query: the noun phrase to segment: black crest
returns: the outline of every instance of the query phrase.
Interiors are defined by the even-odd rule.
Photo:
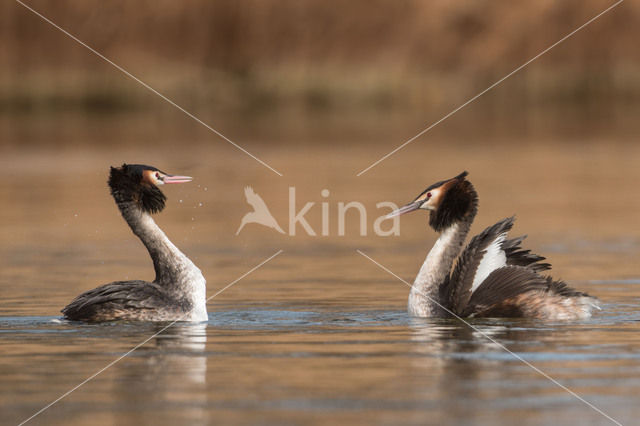
[[[143,165],[132,165],[124,164],[118,168],[111,167],[108,183],[112,195],[118,204],[134,202],[144,211],[152,214],[157,213],[163,210],[165,206],[166,197],[157,186],[143,180],[145,170],[160,171],[155,167]]]
[[[441,202],[437,209],[430,214],[429,224],[435,231],[439,232],[456,222],[460,221],[470,214],[474,215],[477,211],[478,197],[473,185],[465,179],[467,172],[464,172],[449,181],[440,182],[434,185],[443,186],[446,188]]]

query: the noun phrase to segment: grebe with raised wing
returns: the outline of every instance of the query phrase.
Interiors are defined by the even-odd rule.
[[[473,186],[466,178],[466,171],[456,177],[435,183],[427,188],[408,204],[391,213],[386,217],[393,217],[420,209],[430,211],[429,224],[440,236],[427,256],[411,288],[408,303],[409,314],[418,317],[445,317],[454,314],[460,317],[521,317],[554,320],[571,320],[589,318],[594,309],[599,309],[597,299],[569,287],[564,283],[542,275],[541,272],[550,269],[550,264],[540,262],[546,259],[520,247],[525,236],[507,240],[507,235],[514,223],[514,217],[503,219],[473,238],[463,251],[463,245],[477,212],[478,196]]]

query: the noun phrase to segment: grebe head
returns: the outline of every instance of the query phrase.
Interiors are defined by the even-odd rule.
[[[135,164],[125,164],[117,168],[111,167],[108,183],[111,189],[112,194],[118,203],[127,202],[135,202],[140,209],[148,213],[156,213],[162,211],[165,206],[166,197],[157,186],[161,185],[175,183],[183,183],[190,182],[193,178],[186,176],[169,175],[154,167],[145,165]]]
[[[429,225],[435,230],[439,232],[456,222],[460,221],[470,214],[475,214],[477,207],[477,194],[471,183],[464,178],[469,174],[465,171],[456,177],[438,182],[430,186],[417,196],[413,201],[389,214],[388,218],[398,216],[413,211],[421,209],[430,211]]]

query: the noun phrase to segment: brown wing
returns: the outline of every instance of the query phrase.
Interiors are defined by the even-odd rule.
[[[460,256],[450,277],[440,288],[440,292],[441,300],[445,301],[448,307],[455,312],[461,312],[467,304],[472,294],[472,285],[480,264],[486,252],[488,247],[504,234],[508,232],[513,226],[514,217],[503,219],[503,220],[487,228],[481,233],[475,236],[469,243]]]
[[[484,274],[489,274],[492,268],[497,269],[504,266],[523,266],[537,273],[551,268],[549,263],[540,263],[545,257],[534,254],[529,250],[522,249],[520,245],[526,236],[519,237],[507,240],[505,235],[512,229],[515,217],[506,218],[487,228],[481,233],[472,239],[459,258],[449,280],[441,288],[441,295],[451,309],[457,312],[463,311],[474,291],[478,289],[478,280],[483,278],[476,276],[482,264],[486,262]],[[502,263],[498,262],[491,263],[485,256],[492,244],[499,244],[499,249],[504,255]],[[493,246],[493,252],[488,255],[496,255],[496,246]]]
[[[528,294],[537,294],[543,297],[553,286],[561,284],[568,289],[565,284],[554,282],[551,278],[542,276],[528,268],[519,266],[507,266],[493,271],[471,296],[467,304],[460,312],[460,316],[491,317],[517,317],[528,316],[525,311],[527,307],[521,296]]]

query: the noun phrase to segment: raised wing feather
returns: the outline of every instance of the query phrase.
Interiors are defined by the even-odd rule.
[[[472,294],[477,290],[493,271],[505,266],[519,266],[524,267],[534,272],[540,272],[551,268],[550,263],[541,263],[545,258],[524,249],[520,246],[526,235],[511,239],[506,239],[507,234],[512,228],[515,218],[511,216],[487,228],[481,233],[472,239],[459,258],[449,280],[442,288],[442,295],[448,295],[447,303],[450,308],[457,312],[464,310]]]
[[[439,290],[447,305],[455,312],[459,312],[463,310],[470,298],[474,289],[474,281],[489,247],[493,244],[492,253],[494,258],[485,260],[484,275],[488,276],[492,270],[506,265],[506,257],[501,265],[499,259],[495,259],[497,252],[502,252],[502,256],[506,256],[500,248],[508,231],[513,227],[514,217],[503,220],[489,227],[473,238],[461,254],[449,279]],[[493,269],[489,270],[492,265]]]
[[[534,254],[529,250],[522,249],[520,245],[526,237],[526,235],[515,238],[503,242],[502,247],[506,254],[507,260],[507,265],[524,266],[534,271],[539,272],[551,269],[551,265],[548,263],[539,263],[547,258]]]

